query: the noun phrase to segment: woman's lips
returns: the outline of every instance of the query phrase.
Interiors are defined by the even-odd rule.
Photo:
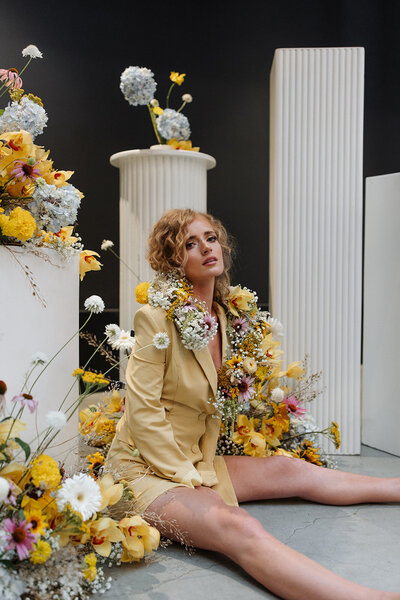
[[[205,265],[217,262],[217,258],[215,257],[210,257],[204,261],[203,264],[204,265]]]

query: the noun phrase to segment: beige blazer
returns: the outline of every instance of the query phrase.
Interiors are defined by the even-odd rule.
[[[125,412],[118,424],[116,433],[107,458],[107,467],[112,467],[120,474],[120,478],[130,481],[140,480],[140,490],[142,494],[146,492],[143,487],[155,488],[153,493],[147,496],[147,504],[168,486],[157,487],[156,477],[179,485],[215,487],[229,504],[236,504],[236,499],[223,458],[214,456],[220,429],[220,418],[216,417],[213,403],[217,390],[217,373],[209,351],[207,347],[200,351],[192,351],[184,348],[174,323],[167,319],[165,310],[147,304],[136,312],[134,326],[136,339],[135,352],[129,360],[126,373],[127,389]],[[222,307],[215,303],[221,330],[222,356],[225,357],[226,345],[226,316]],[[168,334],[171,343],[166,350],[158,350],[152,344],[153,336],[160,331]],[[220,459],[217,478],[215,458]],[[135,449],[140,453],[137,457],[132,454]],[[224,488],[227,493],[220,492]],[[217,480],[222,477],[224,482]]]

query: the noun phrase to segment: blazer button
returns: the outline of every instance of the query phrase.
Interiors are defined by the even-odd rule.
[[[199,448],[198,444],[193,444],[191,448],[192,452],[195,454],[199,452]]]

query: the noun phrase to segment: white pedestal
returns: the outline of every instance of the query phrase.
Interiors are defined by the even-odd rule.
[[[362,411],[362,442],[368,445],[400,456],[400,437],[399,433],[400,413],[400,405],[398,389],[400,323],[399,319],[400,291],[400,173],[366,178],[365,232],[364,279],[363,376]]]
[[[175,150],[165,147],[145,150],[132,150],[114,154],[110,159],[111,164],[120,169],[120,255],[123,261],[128,264],[137,276],[132,274],[121,262],[120,269],[120,326],[124,329],[132,329],[134,313],[139,306],[136,302],[134,291],[137,284],[142,281],[150,281],[155,275],[146,260],[147,242],[151,230],[156,221],[170,208],[189,208],[201,212],[206,212],[207,202],[207,170],[213,168],[217,162],[210,155],[189,151]]]
[[[32,355],[39,351],[51,358],[79,327],[79,251],[69,262],[64,262],[54,250],[44,249],[39,251],[48,258],[49,262],[19,247],[13,246],[8,248],[0,246],[0,270],[2,282],[0,300],[0,378],[6,382],[8,389],[6,396],[8,408],[12,405],[11,398],[20,393],[25,379],[25,375],[31,368],[30,364]],[[39,402],[37,412],[32,415],[26,407],[21,420],[27,424],[26,430],[20,437],[28,443],[45,427],[44,417],[49,410],[57,410],[66,393],[74,381],[72,371],[79,366],[79,339],[77,335],[51,364],[33,388],[32,394]],[[75,437],[75,439],[46,451],[57,460],[62,459],[77,440],[78,430],[78,419],[76,413],[54,442],[59,444]],[[21,264],[28,267],[37,286],[37,290],[45,305],[32,294],[32,289],[25,274],[12,255],[10,249]],[[75,385],[64,408],[70,404],[77,396],[77,385]],[[30,379],[31,383],[43,367],[38,365]],[[75,458],[74,453],[69,456],[68,464],[72,464]]]
[[[362,272],[362,185],[364,48],[298,48],[276,50],[271,73],[270,184],[270,261],[271,313],[285,325],[284,347],[288,362],[310,355],[310,371],[322,371],[325,391],[311,406],[318,423],[327,427],[332,420],[339,422],[342,439],[341,453],[354,454],[360,451],[361,280]],[[326,442],[325,449],[334,452],[332,443]]]

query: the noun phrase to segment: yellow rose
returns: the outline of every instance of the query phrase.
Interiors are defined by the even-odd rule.
[[[148,303],[148,290],[150,286],[150,282],[142,282],[136,286],[135,291],[136,301],[141,304],[145,304]]]
[[[236,316],[240,316],[238,310],[247,311],[251,310],[251,304],[255,298],[254,294],[247,290],[243,289],[239,286],[231,288],[230,292],[227,297],[228,308],[231,313]]]

